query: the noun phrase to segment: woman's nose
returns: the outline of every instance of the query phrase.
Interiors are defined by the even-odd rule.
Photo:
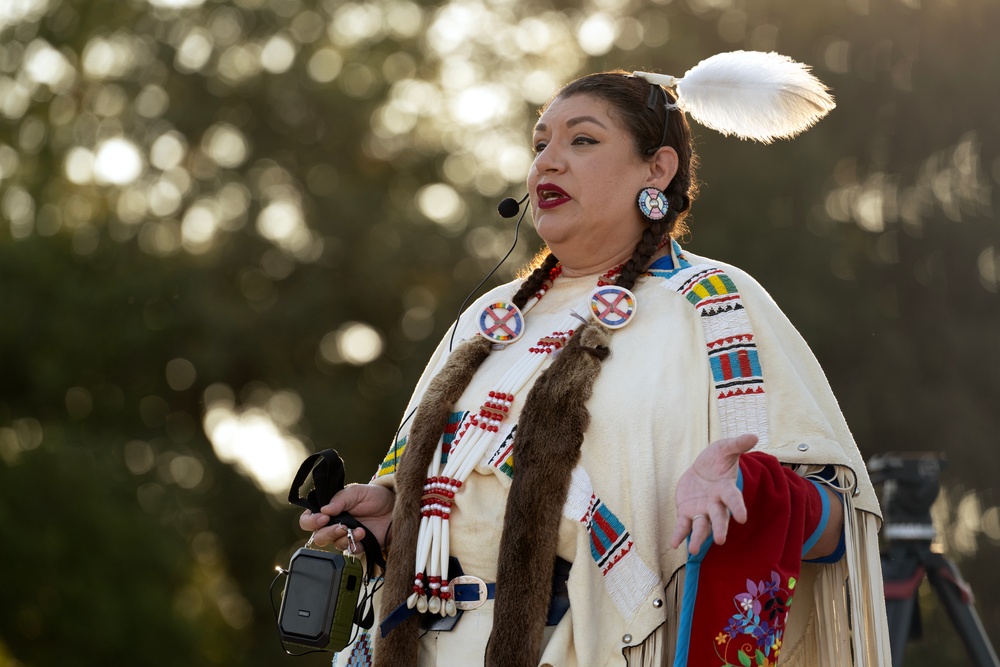
[[[559,172],[565,169],[565,161],[557,146],[549,144],[536,156],[535,163],[536,170],[540,173],[550,173]]]

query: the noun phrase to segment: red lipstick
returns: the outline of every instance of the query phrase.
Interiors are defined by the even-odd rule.
[[[544,210],[552,209],[571,200],[571,198],[563,189],[556,185],[545,183],[541,183],[536,187],[537,201],[538,208]]]

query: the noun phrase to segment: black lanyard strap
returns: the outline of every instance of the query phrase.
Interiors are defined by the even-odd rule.
[[[288,500],[291,504],[307,509],[314,513],[321,513],[321,509],[333,496],[345,487],[345,469],[343,461],[334,449],[327,449],[306,458],[298,469],[289,491]],[[372,532],[347,511],[331,517],[329,525],[339,523],[350,529],[363,528],[366,536],[361,540],[369,565],[368,574],[370,578],[373,566],[382,572],[386,568],[380,545]],[[312,486],[304,499],[300,494],[311,476]]]

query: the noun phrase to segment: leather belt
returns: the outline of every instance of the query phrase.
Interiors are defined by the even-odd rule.
[[[465,611],[479,608],[488,600],[495,598],[496,583],[488,584],[478,577],[467,575],[461,575],[456,577],[449,582],[449,588],[455,601],[457,609]]]
[[[496,594],[496,584],[486,582],[479,577],[463,574],[457,559],[451,557],[448,571],[460,573],[449,581],[449,588],[455,600],[458,613],[453,617],[425,614],[422,617],[421,629],[432,631],[449,631],[454,628],[464,611],[474,610],[484,605],[486,601],[494,599]],[[552,595],[546,624],[550,626],[558,624],[570,606],[567,584],[571,563],[557,557],[553,573]],[[388,635],[396,626],[415,614],[420,613],[415,609],[408,608],[405,602],[391,612],[380,624],[380,630],[383,637]]]

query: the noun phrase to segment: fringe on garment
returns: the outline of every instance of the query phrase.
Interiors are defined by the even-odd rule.
[[[854,509],[849,494],[844,494],[844,505],[846,554],[840,562],[821,569],[815,590],[817,614],[818,655],[815,664],[850,667],[888,667],[891,663],[880,556],[877,535],[878,519],[872,514]]]

